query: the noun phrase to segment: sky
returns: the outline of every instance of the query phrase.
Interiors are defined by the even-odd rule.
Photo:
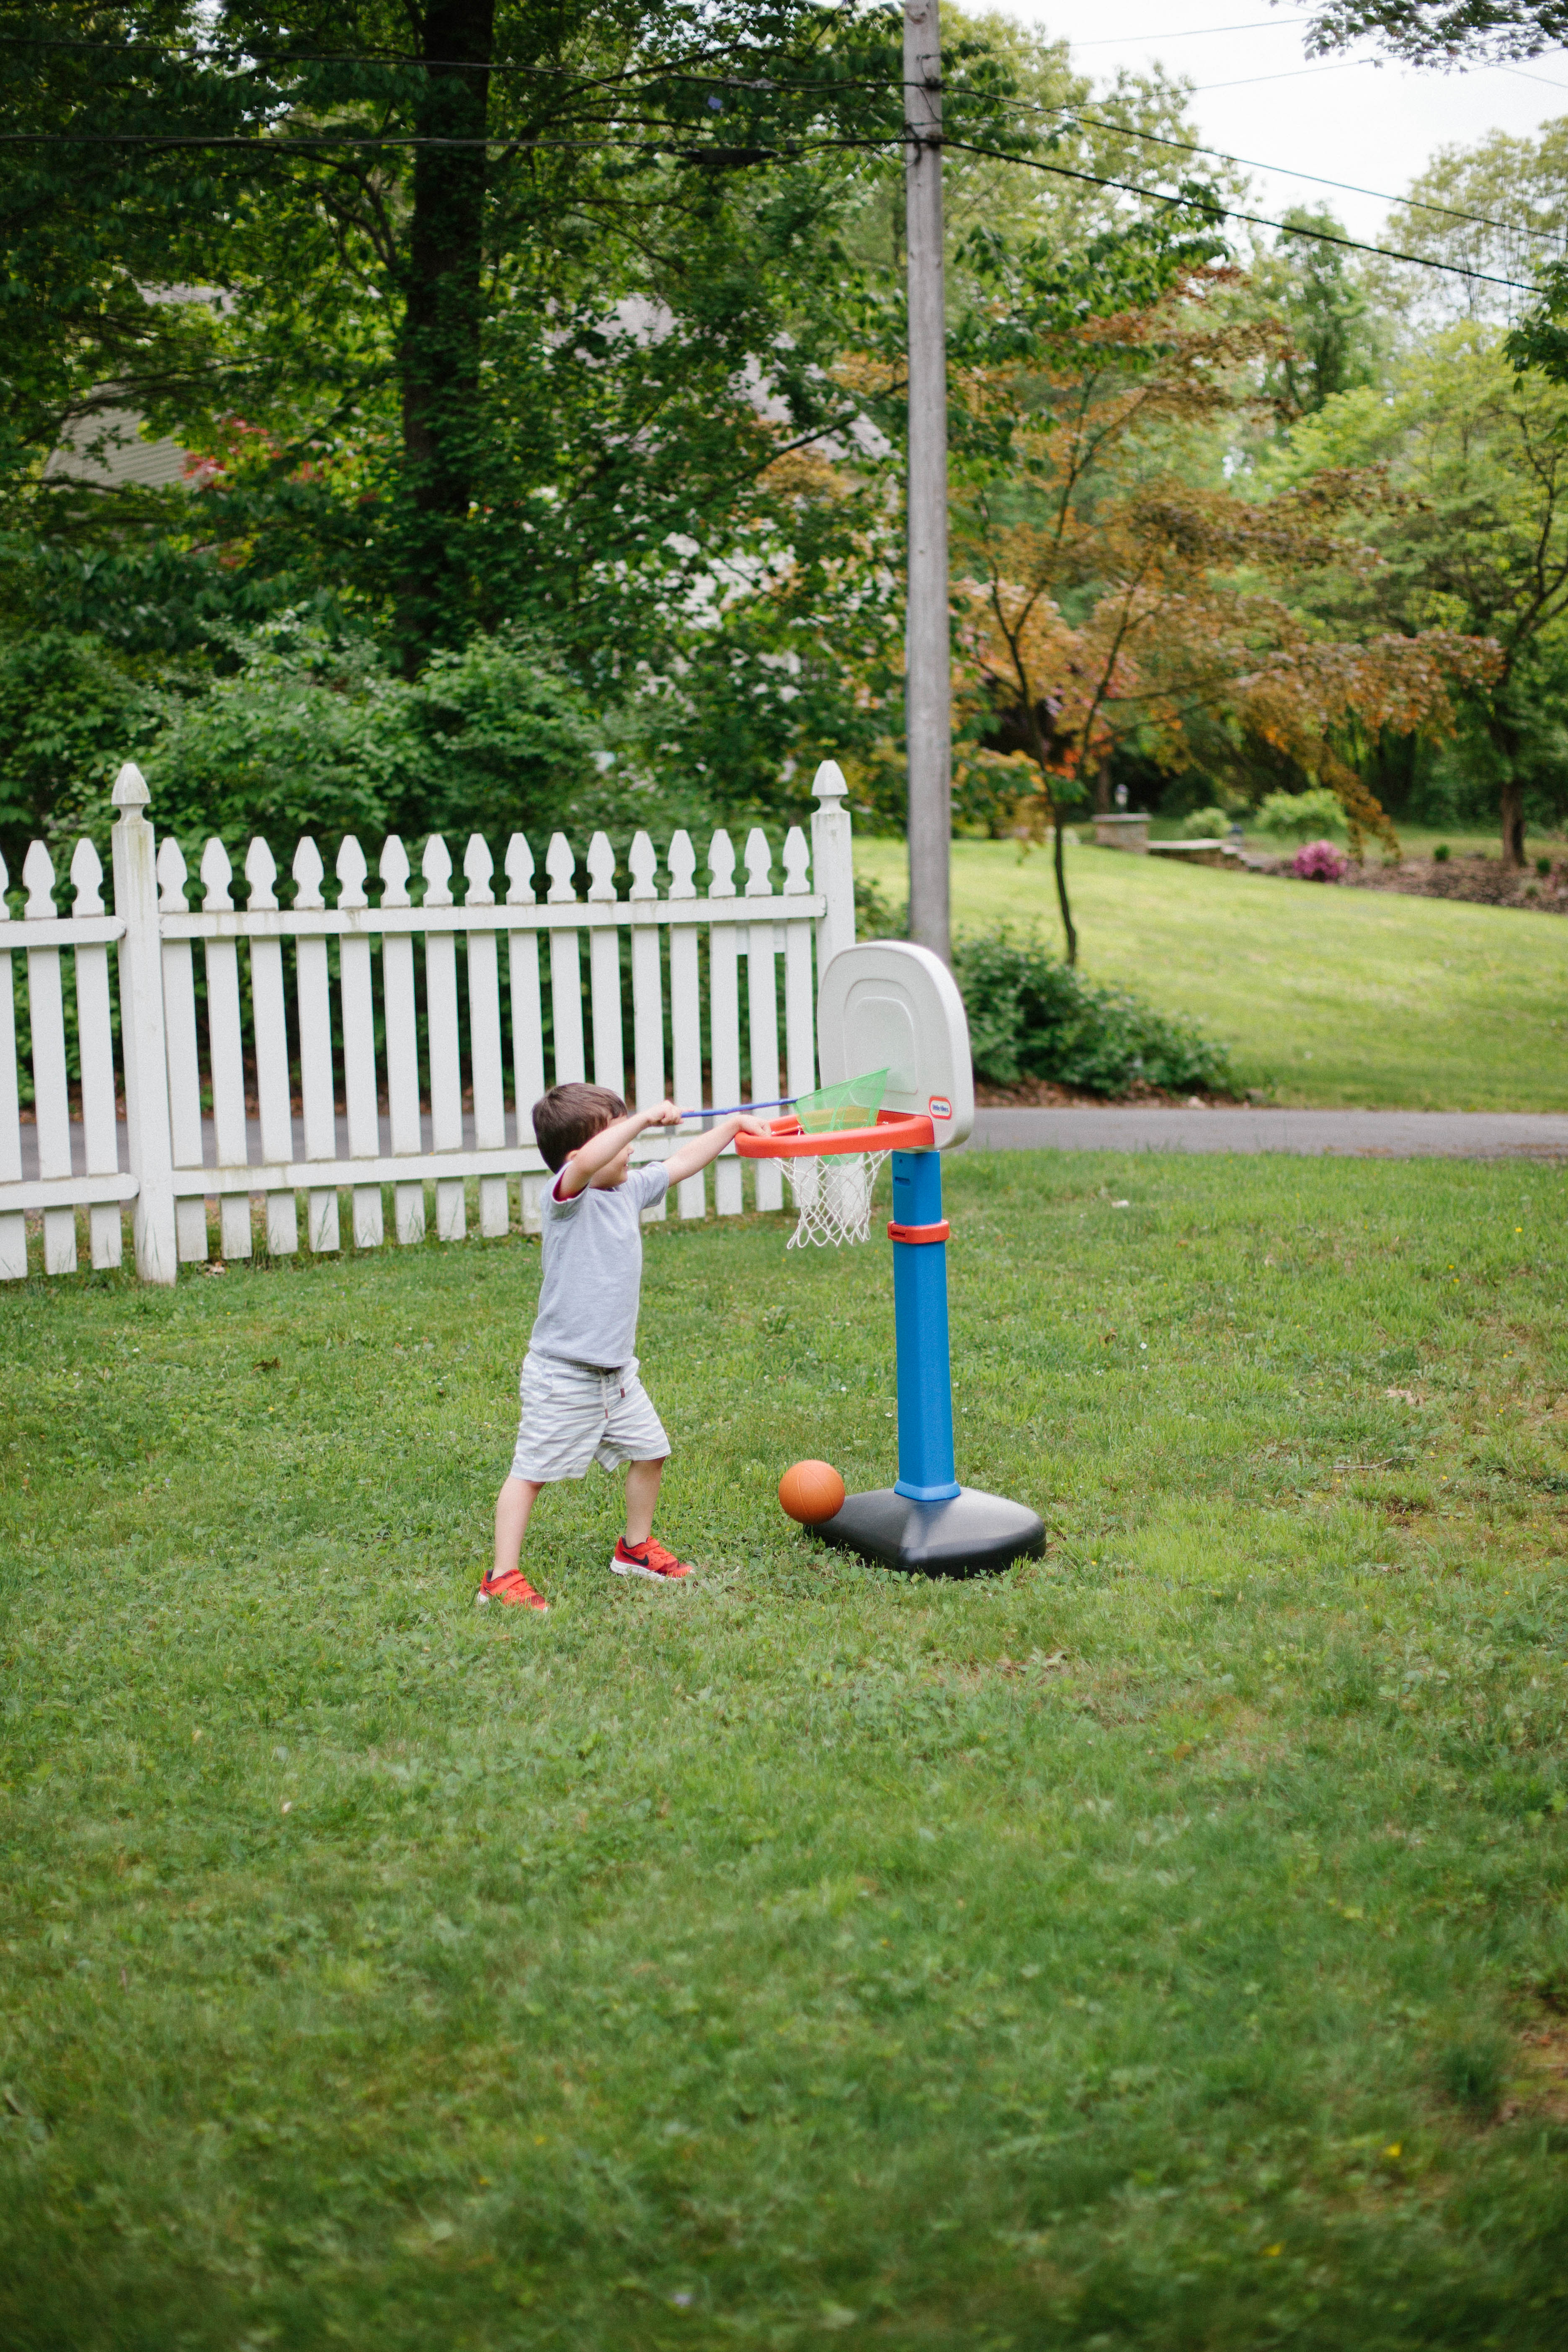
[[[1075,68],[1108,83],[1121,66],[1136,68],[1158,61],[1193,84],[1192,113],[1205,141],[1262,166],[1252,173],[1258,211],[1274,215],[1290,204],[1328,202],[1352,235],[1375,240],[1389,207],[1437,149],[1472,142],[1492,129],[1531,136],[1542,120],[1568,113],[1568,52],[1557,51],[1517,66],[1447,72],[1398,67],[1367,46],[1331,61],[1306,58],[1306,16],[1258,0],[999,0],[1003,11],[1070,42]],[[1306,173],[1352,184],[1368,194],[1316,185]]]

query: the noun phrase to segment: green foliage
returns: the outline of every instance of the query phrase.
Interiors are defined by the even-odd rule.
[[[609,1576],[619,1494],[597,1471],[542,1498],[529,1541],[551,1616],[473,1608],[540,1258],[523,1237],[182,1274],[170,1293],[90,1275],[0,1293],[0,1722],[1,2336],[10,2352],[589,2348],[963,2346],[1132,2351],[1558,2352],[1568,2192],[1552,2059],[1568,1969],[1561,1706],[1568,1628],[1561,1576],[1563,1171],[1537,1165],[964,1152],[947,1169],[962,1475],[1047,1514],[1050,1551],[1004,1577],[953,1584],[886,1575],[826,1551],[782,1518],[774,1486],[789,1460],[826,1454],[859,1488],[893,1469],[893,1308],[885,1252],[784,1254],[785,1218],[649,1227],[640,1348],[675,1444],[660,1524],[702,1573],[677,1594]],[[1495,2043],[1520,2112],[1493,2130],[1455,2098],[1443,2053]]]
[[[1495,330],[1469,320],[1427,336],[1405,354],[1384,392],[1352,391],[1333,399],[1293,430],[1288,452],[1275,452],[1266,478],[1301,485],[1315,475],[1331,484],[1348,467],[1369,469],[1384,478],[1384,509],[1367,533],[1383,560],[1376,570],[1320,583],[1305,601],[1326,620],[1359,614],[1362,625],[1409,632],[1436,624],[1492,639],[1500,650],[1500,671],[1489,686],[1458,697],[1459,743],[1444,756],[1497,807],[1509,856],[1522,860],[1527,795],[1550,791],[1568,696],[1563,633],[1568,627],[1568,390],[1538,373],[1515,374]],[[1445,823],[1470,814],[1462,792],[1448,794],[1449,818],[1429,799],[1424,813]],[[1560,752],[1554,768],[1558,806],[1564,805]]]
[[[1397,57],[1417,64],[1448,65],[1532,58],[1562,44],[1568,32],[1568,10],[1560,0],[1329,0],[1312,9],[1308,47],[1316,53],[1329,52],[1369,37],[1378,39]]]
[[[1269,372],[1270,389],[1296,414],[1313,414],[1333,396],[1374,381],[1378,358],[1378,332],[1364,290],[1353,280],[1344,247],[1312,233],[1323,229],[1342,238],[1343,226],[1327,207],[1295,207],[1284,215],[1286,229],[1270,255],[1261,257],[1253,273],[1254,295],[1275,308],[1289,332],[1290,343]]]
[[[1455,735],[1434,748],[1419,792],[1412,798],[1416,817],[1451,825],[1484,825],[1505,793],[1516,799],[1527,830],[1558,829],[1568,814],[1568,634],[1561,627],[1552,637],[1525,650],[1509,679],[1486,701],[1468,698],[1459,709]]]
[[[281,849],[303,833],[332,839],[351,832],[368,845],[389,832],[478,831],[503,838],[511,829],[571,824],[593,798],[603,740],[577,689],[552,661],[514,631],[475,639],[460,651],[437,653],[415,684],[389,674],[374,646],[363,637],[333,640],[290,617],[237,642],[236,671],[174,711],[144,761],[160,826],[188,841],[216,833],[233,847],[258,831]]]
[[[896,904],[878,882],[858,873],[853,883],[857,937],[861,940],[903,937],[907,935],[908,913],[907,901]]]
[[[1225,1049],[1187,1021],[1159,1013],[1123,990],[1096,984],[1047,951],[1038,939],[1020,938],[1005,925],[990,934],[961,936],[954,949],[954,970],[968,1013],[975,1075],[1003,1086],[1031,1076],[1113,1097],[1124,1096],[1140,1085],[1169,1090],[1226,1089],[1233,1083]]]
[[[1257,821],[1263,828],[1286,839],[1304,842],[1320,836],[1343,841],[1348,831],[1343,805],[1332,792],[1321,785],[1298,793],[1277,792],[1268,794],[1258,806]]]
[[[75,809],[97,803],[94,817],[101,824],[103,804],[118,766],[127,758],[138,756],[162,715],[161,700],[140,670],[96,636],[57,627],[0,642],[0,850],[15,880],[29,840],[62,833]]]
[[[0,152],[0,215],[10,266],[0,300],[11,441],[0,447],[0,604],[19,635],[39,623],[132,635],[132,656],[165,655],[172,614],[201,615],[200,652],[289,609],[369,630],[405,681],[430,659],[520,628],[673,786],[747,805],[777,792],[788,766],[855,747],[867,680],[897,673],[896,538],[874,464],[852,479],[813,456],[828,427],[853,433],[862,407],[831,375],[856,290],[833,227],[857,166],[834,141],[792,139],[842,119],[898,141],[897,48],[882,18],[828,17],[804,0],[725,0],[704,15],[698,71],[684,5],[427,9],[416,25],[380,0],[287,9],[240,0],[210,11],[166,0],[86,41],[64,0],[30,0],[6,20],[14,142]],[[78,615],[39,552],[121,564],[137,546],[163,556],[184,594],[121,595],[118,617]],[[142,417],[200,457],[195,488],[151,492],[93,471]],[[1006,77],[954,58],[954,121],[984,130]],[[354,730],[320,719],[303,748],[318,764],[342,761]],[[462,46],[494,74],[448,72],[443,47]],[[43,466],[63,437],[74,454],[64,470]]]
[[[1222,838],[1228,834],[1231,819],[1226,810],[1218,804],[1211,804],[1193,810],[1183,821],[1180,827],[1180,837],[1190,840]]]

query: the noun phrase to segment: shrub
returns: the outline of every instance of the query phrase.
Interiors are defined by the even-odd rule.
[[[1339,883],[1347,869],[1349,860],[1331,841],[1320,840],[1308,843],[1298,850],[1292,861],[1292,869],[1299,878],[1322,882]]]
[[[854,877],[854,898],[857,940],[901,939],[908,935],[908,910],[906,902],[893,902],[876,881],[858,874]]]
[[[1344,810],[1337,796],[1326,787],[1316,787],[1295,795],[1279,791],[1268,794],[1258,806],[1258,821],[1267,830],[1284,838],[1304,841],[1316,837],[1346,838],[1348,829]]]
[[[1451,854],[1450,845],[1445,842],[1439,842],[1433,847],[1433,858],[1435,863],[1444,863],[1449,860]]]
[[[180,707],[143,759],[159,827],[196,842],[210,831],[236,845],[258,830],[279,851],[304,832],[319,836],[322,848],[352,831],[367,849],[388,831],[480,833],[502,841],[515,825],[541,832],[579,820],[584,798],[607,798],[598,782],[600,734],[581,695],[548,656],[518,632],[475,636],[461,651],[437,652],[413,685],[392,674],[369,638],[331,638],[300,615],[289,613],[236,643],[238,668]]]
[[[1037,936],[1019,938],[1005,927],[962,940],[954,947],[954,970],[968,1013],[975,1075],[994,1084],[1009,1086],[1028,1076],[1110,1097],[1124,1096],[1138,1083],[1173,1091],[1228,1088],[1233,1081],[1225,1049],[1191,1022],[1162,1015],[1121,990],[1093,983],[1049,952]]]
[[[1180,837],[1188,840],[1220,838],[1227,835],[1231,820],[1226,811],[1218,805],[1209,805],[1194,811],[1183,821],[1180,830]]]
[[[1552,858],[1548,856],[1539,856],[1535,861],[1536,873],[1543,878],[1548,877],[1552,871]]]

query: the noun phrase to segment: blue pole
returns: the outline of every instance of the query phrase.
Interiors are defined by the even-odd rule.
[[[945,1238],[920,1238],[942,1225],[940,1154],[931,1151],[892,1153],[893,1223],[911,1237],[893,1237],[899,1447],[899,1474],[894,1491],[908,1498],[924,1501],[950,1500],[961,1492],[955,1478],[948,1316]]]

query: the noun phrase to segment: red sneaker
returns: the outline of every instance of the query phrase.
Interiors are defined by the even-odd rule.
[[[548,1603],[518,1569],[506,1571],[499,1578],[491,1571],[486,1573],[476,1594],[476,1604],[483,1605],[492,1601],[527,1607],[540,1613],[548,1613]]]
[[[680,1562],[677,1556],[651,1537],[641,1546],[631,1547],[623,1535],[617,1543],[610,1563],[613,1572],[624,1576],[638,1576],[659,1581],[671,1582],[682,1580],[695,1572],[695,1564]]]

